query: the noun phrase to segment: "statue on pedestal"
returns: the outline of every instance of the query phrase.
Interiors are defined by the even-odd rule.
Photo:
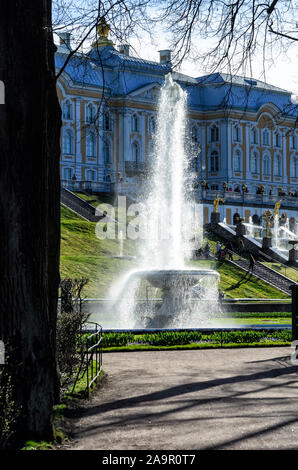
[[[270,210],[264,212],[263,217],[266,223],[266,237],[269,238],[270,238],[271,222],[272,214]]]
[[[220,201],[221,202],[225,203],[225,199],[221,198],[218,197],[218,194],[216,194],[216,197],[213,202],[214,211],[212,212],[217,213]]]
[[[280,199],[275,205],[273,212],[273,218],[275,218],[275,216],[278,216],[280,207],[282,201]]]

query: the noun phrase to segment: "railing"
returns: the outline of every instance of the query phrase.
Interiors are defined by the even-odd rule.
[[[75,192],[88,191],[95,192],[93,193],[100,192],[110,192],[111,184],[111,183],[87,181],[67,180],[61,180],[61,187]]]
[[[93,325],[92,331],[88,334],[88,330],[82,330],[79,343],[78,350],[81,358],[78,372],[72,389],[72,393],[74,392],[76,385],[84,376],[86,380],[86,387],[85,391],[88,398],[90,394],[90,390],[102,371],[102,327],[98,324],[94,322],[89,322],[84,325]]]
[[[146,171],[145,170],[146,166],[145,162],[126,161],[125,162],[125,171],[128,172],[137,172],[137,173]]]
[[[262,194],[256,194],[239,192],[232,192],[220,190],[203,190],[199,188],[195,192],[196,196],[204,201],[213,201],[217,195],[222,198],[224,198],[226,202],[233,202],[254,203],[262,205],[270,205],[274,206],[278,199],[282,199],[282,205],[292,207],[298,207],[298,198],[289,196],[268,195]]]

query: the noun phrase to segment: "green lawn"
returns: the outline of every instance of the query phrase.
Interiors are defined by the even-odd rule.
[[[114,256],[119,254],[119,241],[109,239],[99,240],[94,233],[96,225],[81,218],[65,207],[61,205],[61,257],[60,268],[61,278],[70,277],[87,277],[90,281],[85,291],[87,297],[100,298],[108,298],[110,285],[122,274],[133,268],[137,265],[137,261],[113,258]],[[220,274],[220,289],[225,292],[226,298],[287,298],[287,295],[250,275],[246,275],[243,271],[227,262],[220,263],[216,261],[202,260],[189,262],[193,267],[203,267],[216,269]],[[128,255],[137,256],[137,242],[130,240],[124,240],[124,254]],[[105,202],[113,202],[107,197]],[[92,195],[93,199],[97,201],[96,197]]]
[[[296,269],[293,267],[282,265],[279,263],[269,263],[265,262],[267,263],[263,263],[272,269],[294,281],[297,283],[298,283],[298,269]]]

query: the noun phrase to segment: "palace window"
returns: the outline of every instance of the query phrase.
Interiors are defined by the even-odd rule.
[[[298,178],[298,156],[293,156],[291,160],[291,176],[294,178]]]
[[[282,147],[281,146],[281,135],[276,131],[274,134],[274,146],[278,148]]]
[[[256,173],[255,174],[259,173],[259,156],[257,152],[253,152],[251,162],[251,169],[252,173]]]
[[[111,151],[109,142],[107,142],[105,141],[103,145],[103,149],[104,163],[107,164],[111,163]]]
[[[296,149],[297,147],[297,135],[293,134],[290,137],[290,148],[292,149]]]
[[[134,142],[132,145],[132,161],[137,162],[139,161],[139,147],[138,143]]]
[[[274,156],[274,176],[281,176],[282,174],[282,162],[281,155],[279,154]]]
[[[95,182],[96,180],[96,171],[94,170],[87,170],[85,174],[85,179],[86,181],[90,181]]]
[[[258,144],[258,129],[254,127],[253,129],[252,127],[251,134],[251,143],[254,144]]]
[[[270,135],[268,129],[264,129],[262,133],[262,145],[265,146],[269,146],[270,144]]]
[[[215,125],[213,125],[210,130],[210,141],[213,142],[218,142],[219,140],[219,128]]]
[[[112,126],[110,114],[108,111],[105,111],[103,115],[103,130],[106,131],[110,131],[112,128]]]
[[[241,154],[240,150],[236,150],[234,154],[234,172],[240,172],[241,170]]]
[[[191,129],[191,140],[193,144],[195,144],[199,142],[199,139],[198,130],[197,126],[193,126]]]
[[[148,129],[149,135],[151,135],[155,133],[156,126],[155,119],[152,115],[150,118],[149,116],[148,125]]]
[[[271,175],[270,174],[270,159],[269,154],[268,156],[267,154],[263,156],[263,174],[267,176]]]
[[[215,172],[219,171],[219,155],[217,151],[212,151],[210,157],[210,170],[211,172]]]
[[[73,117],[73,106],[71,102],[72,101],[67,100],[67,101],[63,103],[63,119],[66,120],[71,120]]]
[[[71,130],[64,130],[63,133],[63,153],[65,154],[72,155],[73,153],[73,134]]]
[[[73,176],[74,172],[73,168],[63,168],[62,171],[62,179],[67,180],[71,180]]]
[[[135,113],[132,117],[132,131],[134,132],[138,132],[139,123],[138,122],[138,117]]]
[[[86,111],[86,122],[91,123],[95,121],[96,117],[96,110],[95,105],[94,107],[91,103],[87,106]]]
[[[241,140],[241,130],[239,125],[235,125],[233,128],[233,141],[236,142],[240,142]]]
[[[96,137],[94,133],[93,132],[89,132],[86,137],[86,156],[89,157],[95,157],[96,155]]]

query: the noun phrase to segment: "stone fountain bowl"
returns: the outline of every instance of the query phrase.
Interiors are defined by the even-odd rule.
[[[190,269],[192,270],[184,269],[163,269],[159,270],[149,270],[139,271],[134,273],[134,277],[140,279],[144,279],[148,281],[152,286],[163,289],[171,288],[176,287],[178,288],[183,287],[190,287],[194,286],[200,282],[203,278],[210,277],[219,278],[219,273],[213,270],[203,269]]]

